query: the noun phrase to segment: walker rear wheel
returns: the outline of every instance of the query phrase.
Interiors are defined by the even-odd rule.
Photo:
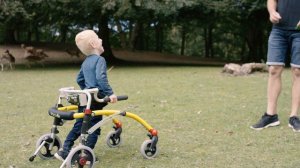
[[[153,159],[158,153],[158,149],[156,145],[151,148],[152,144],[152,141],[150,140],[146,140],[146,142],[145,140],[141,146],[140,151],[143,157],[147,159]]]
[[[114,148],[115,148],[121,145],[122,141],[122,140],[121,136],[117,136],[116,131],[110,131],[107,136],[106,138],[106,142],[109,147]]]
[[[54,154],[60,149],[62,145],[60,140],[55,134],[54,139],[53,141],[51,138],[51,134],[49,133],[41,136],[38,140],[36,144],[36,148],[37,148],[44,142],[42,141],[46,141],[46,142],[42,147],[37,154],[41,159],[49,159],[54,158]],[[53,144],[52,148],[50,150],[51,144]]]

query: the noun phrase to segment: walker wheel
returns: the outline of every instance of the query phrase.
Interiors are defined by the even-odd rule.
[[[106,142],[109,147],[114,148],[115,148],[121,145],[122,141],[122,139],[119,135],[118,137],[115,131],[110,131],[107,136],[106,138]]]
[[[91,148],[90,148],[86,146],[80,145],[82,146],[77,146],[76,148],[72,149],[67,158],[66,163],[66,167],[69,168],[74,168],[72,167],[81,168],[93,168],[95,164],[95,157],[94,153]]]
[[[60,149],[62,145],[60,139],[55,134],[54,141],[50,142],[46,142],[43,146],[39,151],[37,154],[41,159],[50,159],[54,158],[54,154]],[[38,140],[36,144],[36,148],[38,148],[43,142],[44,141],[50,138],[51,138],[51,134],[49,133],[41,136]],[[53,144],[52,148],[50,150],[51,144]]]
[[[143,157],[147,159],[153,159],[158,153],[158,149],[156,145],[151,148],[152,142],[151,140],[146,140],[146,142],[145,140],[141,146],[140,151]]]

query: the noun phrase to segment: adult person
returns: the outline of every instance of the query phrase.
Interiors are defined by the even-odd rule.
[[[285,61],[287,57],[287,54],[290,54],[291,58],[290,62],[292,74],[292,93],[291,110],[289,118],[289,126],[296,132],[300,132],[300,121],[298,117],[298,113],[300,102],[300,29],[300,0],[267,0],[267,8],[270,16],[270,20],[273,24],[272,30],[270,34],[268,44],[267,65],[269,65],[269,73],[267,95],[267,111],[257,123],[251,126],[252,129],[259,130],[273,126],[278,126],[280,123],[277,112],[277,103],[281,90],[281,76],[284,69]]]

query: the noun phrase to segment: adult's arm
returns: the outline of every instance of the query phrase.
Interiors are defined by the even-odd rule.
[[[268,0],[267,3],[267,8],[270,16],[269,18],[272,23],[278,23],[281,18],[280,14],[277,11],[277,5],[278,1],[276,0]]]

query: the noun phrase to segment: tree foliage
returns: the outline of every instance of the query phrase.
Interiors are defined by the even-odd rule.
[[[0,0],[0,40],[3,43],[15,43],[36,41],[37,42],[50,42],[54,43],[59,42],[66,43],[73,42],[74,37],[77,32],[84,29],[94,29],[103,40],[106,51],[107,58],[112,57],[111,47],[135,50],[148,50],[214,59],[232,60],[239,61],[254,61],[258,62],[265,57],[267,34],[270,29],[265,1],[261,0],[150,0],[73,0]]]

